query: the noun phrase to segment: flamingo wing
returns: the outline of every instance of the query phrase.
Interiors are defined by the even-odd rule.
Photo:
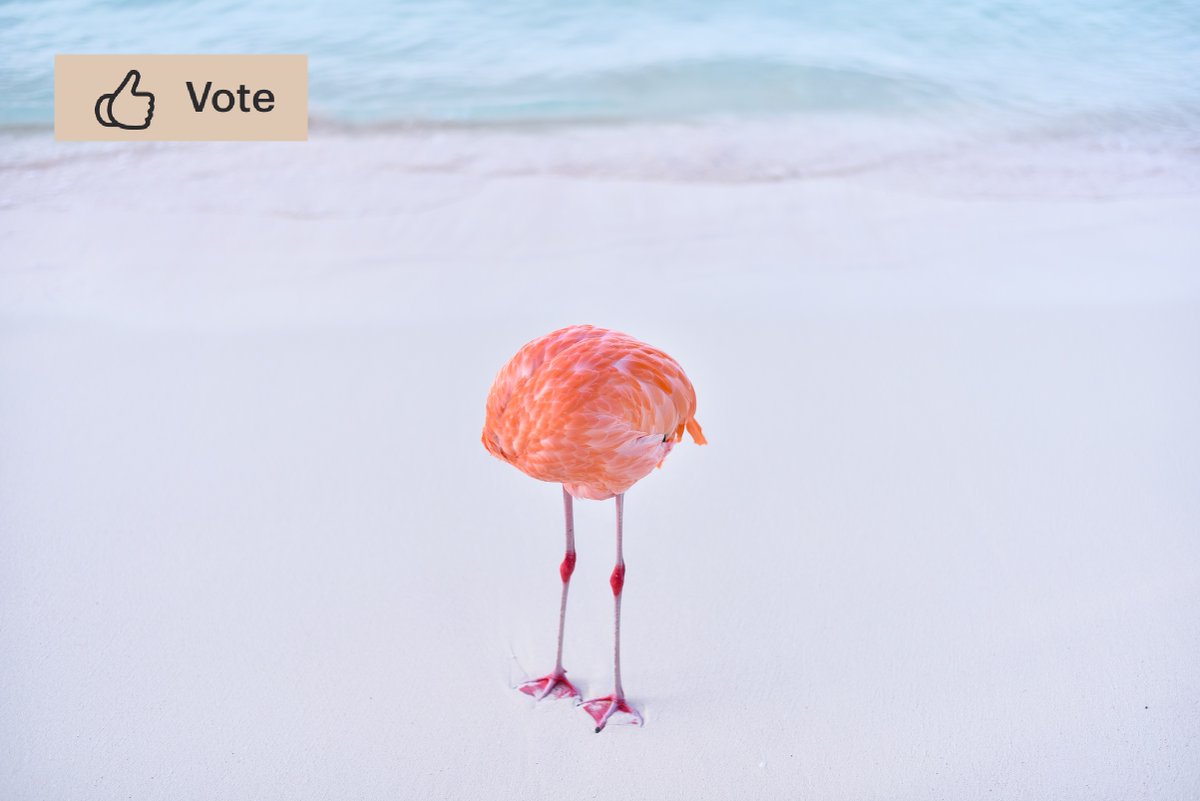
[[[558,330],[523,347],[501,371],[489,396],[483,442],[489,451],[534,477],[563,484],[577,497],[604,498],[619,494],[660,464],[686,429],[699,444],[704,438],[694,418],[695,392],[680,366],[663,352],[623,334],[583,325]]]

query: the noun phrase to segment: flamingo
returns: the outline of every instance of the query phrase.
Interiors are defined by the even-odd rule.
[[[608,723],[643,725],[642,714],[627,702],[621,680],[620,649],[621,600],[625,577],[622,546],[625,491],[662,463],[686,430],[696,444],[707,444],[695,416],[695,390],[679,364],[665,353],[627,335],[586,324],[559,329],[525,344],[499,371],[488,393],[482,443],[491,454],[534,478],[562,485],[565,523],[565,554],[559,568],[561,587],[555,667],[549,674],[523,683],[517,689],[537,700],[569,698],[578,702],[579,694],[563,668],[563,637],[570,580],[575,566],[573,503],[576,498],[597,500],[616,499],[616,562],[609,580],[614,599],[613,693],[581,702],[600,733]]]

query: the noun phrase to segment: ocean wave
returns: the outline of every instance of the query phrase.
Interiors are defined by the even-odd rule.
[[[640,2],[583,0],[567,5],[531,0],[491,3],[480,0],[364,0],[346,7],[313,2],[208,0],[185,4],[148,0],[82,3],[77,0],[18,0],[4,4],[0,36],[0,123],[37,123],[51,120],[54,52],[296,52],[309,54],[311,112],[346,123],[551,123],[564,120],[691,120],[723,115],[756,116],[835,111],[907,117],[951,112],[968,118],[1001,115],[1020,120],[1170,107],[1200,116],[1200,6],[1178,0],[1014,0],[913,0],[904,4],[873,0],[849,4],[755,0],[730,5],[709,0]]]
[[[52,171],[68,185],[88,173],[121,170],[153,171],[158,157],[188,151],[195,169],[170,176],[184,187],[194,180],[219,181],[222,172],[256,175],[265,183],[276,183],[280,174],[296,179],[314,176],[342,197],[328,208],[375,214],[403,200],[402,176],[450,176],[465,180],[550,178],[727,184],[848,179],[928,193],[967,196],[1114,196],[1192,193],[1200,190],[1200,130],[1184,127],[1141,127],[1129,120],[1079,118],[1031,127],[949,126],[926,121],[869,119],[830,113],[747,121],[736,117],[689,123],[680,122],[512,124],[420,124],[313,122],[308,144],[238,143],[56,143],[44,132],[7,133],[0,138],[0,164],[6,205],[23,203],[22,187],[56,186],[33,174]],[[223,202],[248,202],[244,188]]]

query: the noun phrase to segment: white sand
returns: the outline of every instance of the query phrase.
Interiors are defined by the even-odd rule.
[[[863,177],[732,183],[499,171],[454,163],[411,168],[396,140],[318,139],[308,145],[75,148],[5,141],[0,194],[0,796],[16,799],[1057,799],[1200,798],[1200,270],[1200,195],[1146,193],[988,198]],[[583,711],[559,702],[538,707],[510,688],[551,667],[561,552],[560,492],[489,458],[477,441],[491,375],[524,340],[572,321],[619,327],[679,358],[696,384],[709,448],[682,446],[627,498],[625,684],[648,724],[594,735]],[[578,503],[579,562],[567,626],[566,667],[589,696],[609,692],[611,504]]]

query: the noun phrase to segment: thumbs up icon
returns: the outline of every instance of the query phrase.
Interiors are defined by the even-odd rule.
[[[95,115],[99,123],[106,127],[116,127],[127,130],[139,130],[148,128],[153,115],[154,95],[148,92],[139,92],[138,87],[141,77],[137,70],[129,70],[124,79],[113,93],[100,95],[95,107]]]

